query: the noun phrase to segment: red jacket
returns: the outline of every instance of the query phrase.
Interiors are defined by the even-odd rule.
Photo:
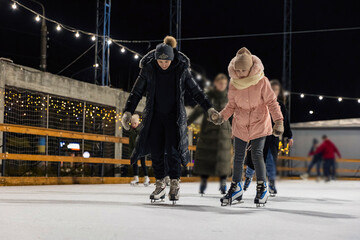
[[[327,139],[316,149],[316,151],[312,154],[317,154],[321,153],[324,160],[325,159],[334,159],[336,154],[341,158],[340,152],[339,151],[333,142]]]

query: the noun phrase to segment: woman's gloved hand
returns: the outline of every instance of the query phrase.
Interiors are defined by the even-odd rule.
[[[130,112],[124,112],[122,118],[122,122],[121,122],[123,127],[125,130],[129,130],[130,128],[131,118],[132,116]]]
[[[276,121],[275,122],[275,123],[273,127],[273,135],[277,137],[279,137],[282,133],[283,135],[284,129],[283,120],[278,120]]]
[[[224,120],[220,113],[213,108],[211,108],[208,110],[208,114],[209,118],[208,120],[216,125],[221,125],[224,121]]]

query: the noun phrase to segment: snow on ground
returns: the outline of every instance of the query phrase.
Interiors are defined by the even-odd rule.
[[[76,185],[0,187],[0,239],[5,240],[21,239],[25,240],[40,239],[52,240],[65,239],[87,240],[96,239],[119,239],[123,240],[154,239],[160,240],[191,239],[244,239],[248,240],[273,239],[281,240],[304,239],[328,240],[335,239],[359,239],[360,215],[360,181],[340,181],[328,183],[317,183],[313,181],[278,181],[278,187],[279,195],[269,200],[265,208],[256,208],[252,201],[255,195],[255,187],[253,183],[244,196],[244,203],[234,205],[230,207],[221,207],[219,200],[218,183],[210,183],[206,195],[202,197],[197,194],[198,188],[198,183],[181,183],[181,199],[176,205],[172,205],[167,199],[162,203],[151,204],[148,198],[154,186],[144,187],[140,186],[134,187],[127,185]]]

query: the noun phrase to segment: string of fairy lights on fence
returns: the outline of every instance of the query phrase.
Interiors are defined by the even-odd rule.
[[[35,11],[16,0],[11,0],[11,9],[16,10],[19,6],[30,12],[36,16],[34,18],[36,22],[40,22],[43,19],[54,24],[56,29],[59,33],[63,29],[73,33],[75,38],[80,38],[82,34],[88,36],[91,41],[94,42],[99,38],[103,38],[105,36],[75,28],[61,23],[57,21],[47,17]],[[106,40],[109,45],[113,43],[120,47],[120,51],[123,55],[127,51],[132,53],[136,60],[144,56],[138,52],[127,47],[121,43],[125,42],[126,43],[142,43],[145,41],[138,41],[120,40],[116,39],[106,36],[105,42]],[[206,80],[206,86],[210,85],[210,82],[206,78],[196,71],[190,70],[195,73],[197,81],[203,78]],[[99,67],[99,64],[95,63],[93,67]]]

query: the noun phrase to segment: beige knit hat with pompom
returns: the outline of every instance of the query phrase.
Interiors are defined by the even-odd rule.
[[[244,47],[239,50],[238,51],[235,58],[235,62],[234,66],[235,70],[250,70],[253,64],[252,56],[250,51],[246,48]]]

